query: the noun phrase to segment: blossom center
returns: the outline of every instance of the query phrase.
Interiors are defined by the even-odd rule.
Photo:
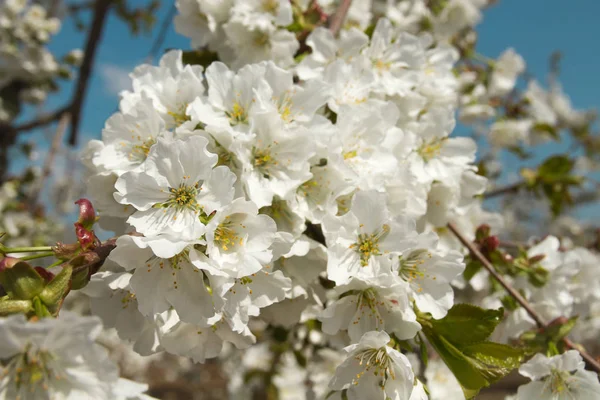
[[[421,156],[423,160],[427,162],[436,157],[440,155],[442,146],[446,138],[435,138],[427,142],[425,142],[415,151]]]
[[[186,113],[186,111],[188,104],[184,104],[174,111],[169,111],[167,114],[173,118],[174,122],[177,126],[179,126],[186,122],[191,120],[191,119]]]
[[[239,234],[236,228],[236,224],[244,228],[246,227],[243,224],[237,221],[230,215],[225,218],[223,222],[221,222],[215,230],[214,236],[214,240],[216,244],[226,251],[233,247],[237,245],[241,246],[243,243],[243,238]]]
[[[549,376],[550,382],[551,390],[553,394],[559,394],[569,390],[569,382],[571,374],[567,371],[552,370],[550,377]]]
[[[406,258],[400,256],[399,259],[400,265],[398,273],[405,281],[411,283],[428,278],[436,280],[436,276],[432,276],[421,270],[421,266],[425,263],[427,258],[431,258],[432,254],[424,249],[413,250]],[[423,290],[419,284],[418,293]]]
[[[196,211],[200,209],[200,207],[196,199],[199,192],[199,184],[189,185],[182,183],[179,187],[175,188],[169,188],[170,195],[168,200],[165,204],[166,207],[174,207],[180,210],[185,209],[191,209]]]
[[[265,47],[269,44],[269,40],[270,38],[268,33],[263,32],[259,32],[254,35],[253,40],[253,44],[257,47]]]
[[[359,292],[357,296],[357,309],[361,311],[361,317],[366,312],[370,312],[371,316],[376,318],[379,324],[383,324],[384,322],[383,318],[380,315],[378,308],[380,306],[384,306],[384,302],[379,300],[377,291],[373,288],[369,288]],[[358,325],[360,317],[353,323]]]
[[[144,141],[142,141],[141,136],[137,137],[139,144],[132,146],[129,156],[130,160],[137,161],[144,161],[147,157],[152,146],[157,142],[155,137],[149,137]]]
[[[358,241],[350,246],[351,249],[353,249],[360,254],[361,264],[363,267],[368,266],[369,260],[372,256],[378,256],[382,254],[379,247],[379,242],[389,233],[390,227],[387,225],[383,225],[382,229],[377,232],[370,234],[362,233],[358,235]]]
[[[262,5],[263,11],[274,15],[276,14],[279,8],[279,2],[276,0],[263,0]]]
[[[375,349],[367,349],[357,353],[354,357],[359,363],[359,365],[364,366],[364,370],[356,375],[356,376],[353,380],[353,384],[357,385],[359,380],[365,373],[370,372],[377,376],[384,378],[383,386],[386,380],[390,377],[395,380],[395,374],[392,366],[392,362],[385,347]]]
[[[40,389],[47,391],[51,379],[60,379],[60,375],[54,373],[50,367],[50,364],[54,358],[49,352],[32,348],[29,344],[23,353],[17,355],[12,358],[5,369],[4,374],[7,374],[14,382],[18,392],[22,389],[28,392],[32,392],[36,391],[38,384]]]
[[[247,123],[248,115],[246,109],[237,101],[235,101],[232,106],[231,110],[225,114],[229,117],[230,122],[232,125],[243,124]]]
[[[255,168],[262,172],[263,176],[266,178],[270,178],[269,169],[272,166],[276,166],[278,163],[272,154],[272,149],[270,145],[265,148],[252,147],[252,162]]]

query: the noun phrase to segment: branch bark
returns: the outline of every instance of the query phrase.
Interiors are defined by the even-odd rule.
[[[79,72],[78,80],[75,86],[70,107],[71,113],[71,128],[69,138],[69,144],[74,147],[77,143],[77,140],[83,103],[86,94],[90,76],[92,74],[95,56],[99,45],[108,12],[112,4],[113,0],[97,0],[94,6],[93,19],[91,28],[89,32],[84,52],[84,58],[81,66]]]
[[[31,121],[14,127],[13,129],[18,132],[31,130],[51,123],[60,119],[63,115],[69,111],[70,106],[65,106],[51,113],[40,116]]]
[[[453,223],[448,223],[448,227],[464,246],[468,248],[471,253],[484,267],[503,287],[527,312],[531,318],[535,321],[539,328],[546,329],[549,325],[543,319],[531,306],[524,297],[507,282],[501,275],[497,273],[493,265],[479,250],[476,245],[464,236],[456,227]],[[562,339],[566,347],[577,350],[585,361],[588,367],[598,373],[600,373],[600,363],[597,361],[580,346],[576,345],[567,338]]]
[[[336,11],[334,15],[330,18],[329,28],[335,37],[339,32],[342,27],[347,14],[353,0],[342,0]]]
[[[523,186],[525,182],[519,182],[503,187],[497,188],[488,192],[484,193],[484,198],[487,199],[510,193],[515,193],[519,191]]]
[[[31,194],[29,204],[31,207],[35,207],[39,195],[42,191],[46,181],[52,172],[52,168],[57,153],[59,149],[70,119],[70,113],[64,113],[61,118],[58,124],[55,135],[52,142],[51,147],[44,162],[41,178],[35,189]]]

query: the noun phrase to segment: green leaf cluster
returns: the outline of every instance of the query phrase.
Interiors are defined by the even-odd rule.
[[[521,174],[525,181],[526,186],[539,197],[544,196],[549,200],[551,212],[555,216],[559,215],[563,210],[565,206],[573,203],[573,199],[571,193],[571,189],[580,186],[584,178],[576,175],[573,172],[575,162],[566,155],[554,155],[545,160],[536,170],[526,168],[521,170]]]
[[[430,343],[456,377],[462,388],[466,398],[470,399],[477,395],[481,389],[486,387],[502,378],[519,366],[524,356],[523,350],[511,346],[493,342],[487,340],[502,319],[504,313],[503,309],[495,310],[487,310],[468,304],[456,304],[443,319],[437,320],[420,317],[420,322],[423,327],[423,332]]]

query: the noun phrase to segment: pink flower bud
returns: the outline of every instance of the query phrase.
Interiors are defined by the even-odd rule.
[[[75,204],[79,205],[79,217],[77,222],[87,229],[90,230],[96,221],[96,213],[92,204],[88,199],[83,199],[83,198],[76,201]]]
[[[499,246],[500,242],[497,236],[487,236],[483,241],[482,245],[485,250],[489,252],[492,252],[496,250]]]
[[[78,222],[74,224],[77,237],[82,249],[86,250],[93,247],[96,243],[96,237],[93,231],[89,230]]]

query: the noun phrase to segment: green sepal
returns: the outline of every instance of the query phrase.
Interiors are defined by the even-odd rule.
[[[49,310],[56,311],[60,306],[64,297],[70,289],[73,267],[67,264],[62,269],[46,286],[39,296],[42,301],[49,309]]]
[[[41,292],[45,285],[45,281],[35,270],[29,263],[20,261],[22,262],[17,262],[13,265],[7,265],[7,267],[0,271],[0,283],[11,300],[31,300]]]
[[[5,300],[0,302],[0,316],[7,316],[7,315],[20,313],[23,314],[27,314],[33,311],[33,306],[31,300]]]

